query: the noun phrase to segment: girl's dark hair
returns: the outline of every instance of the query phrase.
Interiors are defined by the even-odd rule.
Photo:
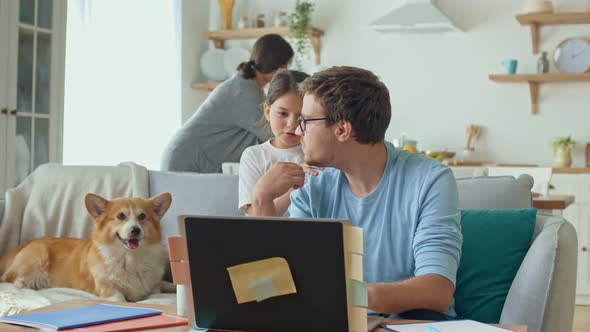
[[[294,70],[279,70],[273,77],[269,85],[268,91],[265,98],[265,103],[269,105],[273,103],[279,98],[289,92],[293,92],[298,93],[299,87],[299,83],[303,82],[309,75],[303,72]]]
[[[271,73],[282,67],[286,66],[295,53],[288,42],[278,34],[269,34],[261,37],[256,41],[252,49],[249,61],[240,63],[237,68],[243,78],[248,79],[253,79],[255,76],[255,70],[262,73]]]
[[[309,75],[303,72],[294,70],[279,70],[273,77],[269,85],[268,91],[264,103],[270,106],[278,99],[289,92],[299,93],[299,84],[305,80]],[[258,124],[259,127],[265,127],[269,124],[264,115],[263,115]]]

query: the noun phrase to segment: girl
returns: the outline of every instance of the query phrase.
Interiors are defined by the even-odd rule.
[[[317,171],[303,163],[304,157],[300,142],[300,137],[295,134],[302,105],[302,97],[297,93],[299,83],[309,76],[303,72],[287,70],[277,72],[270,83],[264,106],[264,116],[261,121],[264,126],[269,126],[275,137],[259,145],[248,147],[241,156],[239,171],[239,208],[248,215],[252,215],[251,196],[252,188],[267,170],[276,162],[289,162],[300,164],[308,174],[317,175]],[[284,215],[290,203],[290,191],[274,200],[275,208],[277,215]]]
[[[217,87],[201,105],[193,115],[174,136],[165,149],[160,168],[165,171],[209,173],[221,172],[221,166],[223,162],[237,162],[245,149],[269,138],[269,133],[260,131],[256,124],[261,115],[260,105],[264,102],[263,88],[268,84],[278,69],[286,68],[291,61],[294,53],[289,43],[280,36],[275,34],[269,34],[258,39],[252,48],[250,61],[239,64],[237,73]]]

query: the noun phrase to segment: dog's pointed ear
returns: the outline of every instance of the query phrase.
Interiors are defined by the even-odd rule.
[[[85,203],[87,210],[94,220],[95,220],[103,216],[107,209],[108,201],[100,196],[91,193],[87,193],[85,197]]]
[[[172,201],[172,197],[170,193],[166,192],[165,192],[151,198],[150,200],[154,208],[154,212],[161,218],[167,211],[171,205]]]

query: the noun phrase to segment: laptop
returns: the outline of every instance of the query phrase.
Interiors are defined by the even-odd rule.
[[[327,219],[308,219],[196,216],[180,216],[179,221],[180,234],[185,237],[188,255],[190,282],[186,289],[188,317],[193,328],[226,331],[349,331],[346,272],[344,235],[345,229],[351,223]],[[283,258],[288,264],[296,289],[295,293],[271,297],[263,300],[238,303],[238,296],[233,287],[228,268],[275,257]],[[378,318],[371,317],[371,325],[376,326]]]

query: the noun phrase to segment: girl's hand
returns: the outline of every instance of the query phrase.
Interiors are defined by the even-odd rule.
[[[301,166],[295,163],[277,162],[271,166],[269,170],[257,181],[252,190],[252,196],[253,200],[267,201],[272,200],[286,193],[291,189],[297,189],[304,185],[305,178],[305,174]]]
[[[319,173],[319,171],[323,171],[324,169],[324,167],[311,166],[307,164],[303,163],[302,163],[298,165],[302,167],[304,172],[313,176],[317,176]]]

